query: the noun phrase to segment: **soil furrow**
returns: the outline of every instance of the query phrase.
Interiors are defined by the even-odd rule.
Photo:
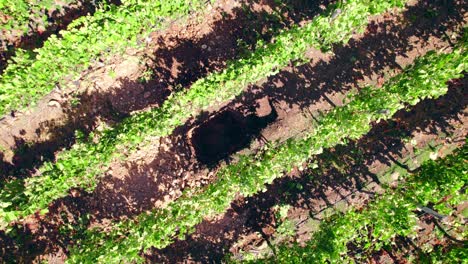
[[[466,124],[468,120],[466,99],[468,78],[453,81],[448,94],[436,100],[425,100],[409,111],[399,111],[390,122],[383,122],[377,125],[361,140],[326,151],[313,160],[319,169],[308,171],[296,171],[285,178],[276,181],[268,188],[267,192],[234,202],[226,214],[210,221],[206,221],[197,226],[196,231],[185,240],[178,240],[166,249],[153,251],[147,255],[148,262],[181,263],[187,261],[201,263],[220,262],[227,253],[235,253],[237,258],[241,258],[241,250],[254,252],[272,242],[276,227],[274,205],[287,204],[292,206],[287,216],[296,224],[297,234],[295,238],[297,242],[304,242],[309,239],[316,225],[320,220],[324,211],[333,207],[362,206],[370,198],[382,191],[379,185],[382,181],[390,184],[398,179],[384,177],[380,174],[404,156],[411,160],[417,155],[417,149],[429,146],[444,146],[439,152],[464,144],[468,131]],[[406,139],[414,139],[413,144]]]
[[[32,170],[44,161],[53,159],[55,152],[61,148],[70,146],[74,141],[74,131],[79,130],[86,134],[100,126],[117,122],[135,111],[140,111],[160,105],[171,92],[188,87],[196,80],[205,76],[209,73],[223,69],[227,61],[236,59],[253,48],[256,41],[260,39],[268,41],[275,35],[280,28],[286,28],[311,18],[320,12],[329,1],[319,1],[309,4],[302,1],[292,1],[288,3],[291,8],[285,11],[286,4],[279,5],[271,1],[242,1],[227,0],[217,2],[217,6],[200,16],[192,17],[188,23],[173,23],[167,31],[153,33],[151,37],[147,39],[148,45],[144,51],[129,51],[127,55],[112,59],[106,63],[99,62],[78,80],[71,81],[68,87],[58,87],[49,95],[44,98],[32,112],[17,113],[2,120],[0,124],[1,146],[5,149],[2,154],[4,162],[0,165],[0,169],[10,175],[25,174],[26,170]]]
[[[431,50],[447,46],[449,42],[443,41],[446,32],[456,31],[457,27],[463,23],[463,11],[458,5],[455,13],[447,12],[434,1],[428,2],[421,1],[400,16],[394,17],[387,14],[373,19],[364,36],[356,36],[347,46],[335,48],[335,56],[331,57],[317,52],[311,52],[310,57],[317,56],[309,65],[294,67],[268,79],[264,84],[250,87],[244,95],[229,103],[220,110],[240,113],[247,120],[253,115],[260,118],[270,115],[274,108],[278,116],[261,129],[255,131],[249,141],[262,134],[267,140],[280,140],[299,134],[310,126],[312,119],[310,112],[315,115],[321,111],[325,111],[336,105],[340,105],[345,93],[360,82],[379,84],[383,79],[381,75],[385,72],[392,71],[399,72],[403,66],[412,62],[416,56],[422,55]],[[61,233],[65,222],[75,224],[88,213],[94,224],[105,224],[112,219],[122,219],[152,208],[177,197],[183,189],[206,184],[214,179],[216,167],[211,169],[198,160],[196,148],[186,134],[193,135],[194,131],[207,123],[212,115],[206,113],[177,130],[172,136],[159,140],[150,148],[136,153],[125,163],[115,162],[97,189],[91,194],[84,193],[79,190],[72,190],[70,195],[51,204],[49,215],[26,221],[19,231],[18,237],[26,238],[17,249],[11,249],[10,257],[20,255],[33,257],[38,254],[50,253],[63,257],[66,246],[70,244],[69,233]],[[438,16],[412,21],[411,17],[423,14],[432,9],[438,10]],[[171,258],[171,249],[177,248],[186,253],[190,251],[188,246],[180,246],[184,241],[177,243],[165,251]],[[216,248],[213,252],[214,258],[222,256],[226,251],[214,252],[224,246],[206,242],[208,246]],[[240,152],[254,152],[259,143],[255,143]],[[200,45],[201,50],[206,50],[212,43],[204,41]],[[219,230],[208,224],[217,234],[224,228],[235,223],[230,223]],[[223,152],[227,163],[232,150]],[[28,245],[34,244],[37,252],[28,251]],[[200,240],[191,246],[196,249],[198,242],[203,246],[204,241]],[[228,245],[236,242],[236,238],[227,240]],[[165,79],[169,83],[177,78],[169,77]],[[445,26],[444,30],[433,30],[439,26]],[[236,218],[240,224],[244,222],[244,218]],[[193,241],[196,234],[187,241]],[[303,88],[317,87],[315,90]],[[270,98],[271,106],[265,98]],[[212,112],[221,111],[212,108]],[[201,45],[206,45],[205,49]]]

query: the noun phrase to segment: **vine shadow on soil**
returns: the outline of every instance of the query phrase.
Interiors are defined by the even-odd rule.
[[[369,26],[368,34],[358,42],[351,41],[347,47],[336,47],[336,56],[330,62],[322,62],[314,66],[307,65],[298,68],[294,73],[284,72],[269,79],[267,83],[261,87],[253,87],[250,92],[237,99],[232,104],[250,105],[257,98],[267,95],[280,101],[285,101],[291,104],[298,104],[302,107],[309,107],[325,92],[333,92],[342,89],[349,89],[362,77],[372,75],[386,68],[397,68],[401,67],[394,60],[399,56],[404,56],[412,47],[408,45],[407,40],[411,37],[417,37],[427,42],[431,36],[442,37],[446,35],[445,30],[461,23],[463,19],[460,14],[452,12],[444,7],[438,5],[437,0],[418,4],[404,13],[405,20],[415,22],[410,25],[401,26],[384,24],[380,25],[374,23]],[[200,238],[194,239],[190,237],[185,241],[177,241],[175,245],[165,250],[158,251],[162,256],[149,259],[160,261],[173,261],[189,255],[195,260],[203,262],[218,260],[224,255],[227,244],[236,241],[240,234],[232,231],[228,238],[216,236],[214,240]],[[444,118],[440,118],[436,115],[431,115],[430,118],[423,118],[419,121],[436,120],[438,129],[443,130],[446,125]],[[377,153],[375,158],[384,164],[392,162],[391,156]],[[223,229],[221,222],[212,226],[199,228],[209,233],[208,229],[217,230],[211,232],[216,233]],[[280,92],[274,87],[278,80],[284,83],[289,83]],[[308,86],[314,87],[313,83],[322,89],[306,91],[300,88]],[[268,208],[268,206],[257,200],[253,204],[259,208]],[[440,107],[428,104],[426,110],[434,111]],[[427,14],[428,10],[435,10],[438,16],[434,17]],[[386,27],[390,28],[382,32],[375,31],[380,27]],[[233,215],[242,215],[242,213],[228,212],[226,217]],[[330,184],[339,185],[336,179],[332,179]],[[255,223],[263,216],[259,216],[250,221]],[[394,123],[390,122],[389,126],[396,125],[400,126],[402,122]],[[330,206],[331,202],[324,199],[323,203]],[[353,60],[358,62],[357,70],[356,72]],[[229,242],[216,244],[213,240]],[[256,212],[256,208],[250,208],[251,212]],[[392,149],[399,145],[394,142]],[[229,223],[223,227],[228,229]],[[363,185],[356,181],[357,186]],[[184,254],[177,253],[180,249]],[[464,101],[461,106],[467,106]],[[422,128],[425,123],[419,123]],[[364,170],[360,175],[366,175]],[[419,21],[414,21],[416,16]],[[207,256],[213,257],[208,260]],[[434,24],[437,28],[434,31]],[[326,196],[322,191],[322,196]],[[384,149],[388,149],[383,145]]]
[[[183,87],[189,86],[198,79],[206,76],[210,72],[220,70],[225,67],[225,61],[238,58],[253,48],[256,41],[260,37],[267,41],[277,34],[277,29],[291,27],[294,22],[310,19],[321,11],[321,6],[331,2],[325,0],[309,2],[302,0],[290,0],[278,6],[276,1],[248,0],[244,6],[234,8],[232,14],[223,14],[223,19],[216,23],[208,34],[197,40],[173,38],[175,45],[171,46],[161,37],[154,40],[160,46],[154,55],[155,59],[151,80],[142,83],[124,79],[117,80],[121,83],[120,88],[107,92],[99,92],[83,95],[80,99],[80,107],[65,109],[70,120],[65,124],[58,122],[47,122],[42,124],[38,131],[49,130],[52,135],[47,142],[28,146],[22,139],[16,138],[17,148],[23,150],[16,155],[14,164],[0,164],[0,169],[13,177],[27,177],[34,173],[36,169],[46,161],[53,161],[56,152],[62,148],[68,148],[75,142],[74,133],[77,129],[87,134],[94,130],[99,120],[116,125],[132,112],[151,106],[161,105],[170,93]],[[141,167],[133,171],[132,178],[121,183],[122,189],[116,185],[116,190],[126,190],[120,197],[90,194],[78,189],[71,190],[69,196],[57,200],[49,206],[49,213],[43,218],[36,217],[37,224],[32,225],[17,226],[19,240],[15,240],[0,232],[0,240],[4,246],[0,259],[31,261],[37,255],[65,250],[70,241],[69,234],[60,232],[60,227],[64,224],[76,224],[81,217],[94,210],[97,221],[108,218],[115,219],[124,216],[131,216],[152,207],[154,197],[161,197],[160,193],[155,192],[161,181],[168,183],[178,177],[174,173],[176,167],[169,165],[160,172],[168,175],[154,181],[139,164],[131,168]],[[273,16],[264,10],[256,11],[245,7],[262,4],[271,9],[289,9],[284,17]],[[151,165],[164,168],[158,161],[166,159],[173,160],[176,150],[170,149]],[[130,199],[138,202],[137,208],[121,206]],[[73,217],[64,220],[61,216],[62,211]],[[244,45],[238,45],[239,36],[245,37]],[[181,153],[189,151],[183,146],[178,146]],[[187,163],[182,163],[175,166],[192,166]],[[212,45],[210,50],[202,47]],[[258,22],[253,24],[252,17]],[[103,208],[95,204],[104,204]],[[266,31],[270,28],[276,29],[272,31]],[[80,82],[73,83],[79,87]]]
[[[341,145],[324,152],[313,159],[319,167],[320,175],[315,170],[300,173],[276,180],[268,187],[267,191],[245,199],[241,199],[234,202],[222,218],[209,222],[203,222],[196,227],[195,235],[190,235],[184,240],[176,240],[173,244],[162,250],[154,249],[146,255],[148,261],[157,262],[179,263],[189,260],[204,263],[218,263],[222,261],[229,249],[240,238],[253,232],[257,232],[269,243],[272,233],[266,230],[276,227],[273,206],[280,204],[287,204],[307,212],[310,219],[321,219],[318,214],[344,200],[359,200],[361,196],[369,199],[379,193],[378,186],[380,182],[375,174],[369,170],[369,166],[377,163],[389,165],[395,162],[394,156],[401,156],[402,152],[408,151],[405,147],[405,141],[413,132],[422,131],[426,134],[441,136],[450,134],[456,129],[449,124],[447,120],[456,120],[460,121],[459,116],[468,105],[465,99],[468,94],[468,78],[466,74],[464,79],[452,81],[448,94],[436,100],[426,99],[408,110],[398,111],[392,120],[375,124],[371,131],[358,141],[352,141],[347,145]],[[464,142],[464,137],[456,140]]]
[[[255,99],[267,95],[279,101],[283,100],[293,104],[299,104],[303,106],[309,106],[313,104],[315,99],[321,93],[341,89],[340,84],[344,82],[346,89],[356,84],[357,79],[362,76],[374,74],[377,70],[387,67],[398,67],[394,60],[397,55],[403,55],[409,48],[403,40],[412,36],[417,36],[427,40],[432,34],[443,35],[443,30],[434,33],[432,29],[426,27],[461,20],[457,15],[444,17],[442,13],[440,22],[431,19],[424,23],[418,20],[419,27],[406,29],[403,37],[394,35],[402,28],[394,28],[386,33],[374,32],[365,37],[359,42],[350,42],[349,46],[335,48],[336,58],[329,62],[322,62],[314,66],[306,66],[298,67],[291,79],[297,79],[291,82],[288,77],[289,72],[283,72],[278,76],[271,77],[263,88],[253,86],[252,91],[264,89],[265,93],[247,93],[256,95],[249,98],[237,99],[243,105],[252,105]],[[58,228],[62,222],[60,220],[53,224],[47,221],[42,222],[29,240],[29,249],[20,254],[15,249],[9,252],[10,256],[14,254],[32,257],[40,252],[51,252],[56,251],[69,243],[68,238],[58,233]],[[131,216],[151,206],[151,195],[160,195],[154,191],[159,184],[145,174],[149,168],[142,168],[138,165],[134,164],[137,169],[131,181],[123,181],[121,186],[138,186],[134,182],[141,182],[141,188],[147,188],[148,192],[135,188],[132,195],[138,192],[142,194],[137,199],[139,208],[114,207],[107,212],[103,212],[103,218],[117,218],[123,215]],[[79,216],[87,212],[90,205],[89,194],[82,194],[78,197],[70,196],[59,200],[51,206],[51,219],[57,219],[58,211],[68,210],[73,215]],[[278,78],[282,78],[289,87],[305,87],[309,79],[315,80],[316,86],[323,88],[320,90],[308,91],[305,95],[303,89],[299,89],[287,96],[282,93],[276,93],[271,84]],[[217,245],[208,240],[204,242],[195,241],[190,237],[186,242],[199,247],[205,249],[202,257],[199,253],[198,257],[202,262],[208,254],[214,259],[219,258],[225,251],[221,250],[222,244]],[[371,56],[359,49],[359,45],[364,45],[369,50],[382,53],[376,65],[370,63]],[[353,59],[353,54],[360,55],[356,58],[359,63],[358,68],[373,69],[363,73],[353,71],[353,64],[349,62]],[[405,13],[405,17],[411,17],[410,12],[422,14],[427,6],[418,5],[415,9],[411,8]],[[173,167],[168,166],[168,176],[160,179],[166,182],[171,182],[179,176],[173,173]],[[115,205],[115,197],[109,197],[101,196],[103,204]],[[257,210],[243,210],[245,218],[257,219],[248,215]],[[223,238],[230,243],[238,237],[239,233],[233,235],[234,239],[230,238]],[[170,150],[165,154],[172,159],[174,153]],[[24,235],[32,231],[25,227]],[[223,227],[228,231],[230,222]],[[40,236],[46,237],[47,240],[38,240]],[[322,84],[332,84],[333,89]],[[155,162],[156,167],[165,167]],[[187,163],[182,163],[176,166],[182,167]],[[251,227],[257,221],[251,220]],[[213,232],[219,233],[219,229],[215,228]],[[388,39],[392,41],[386,42],[381,39]],[[176,242],[176,246],[185,242]],[[230,213],[234,215],[240,215],[234,212]],[[178,253],[170,256],[177,257]],[[182,148],[181,153],[187,151]],[[337,73],[328,75],[329,72]],[[20,248],[25,251],[25,246]],[[115,214],[115,210],[121,211]],[[243,222],[243,218],[237,221]],[[170,247],[167,252],[171,252]],[[336,65],[340,65],[339,69]]]
[[[296,22],[310,19],[322,10],[322,6],[331,2],[326,0],[309,2],[302,0],[290,0],[285,3],[275,3],[275,1],[251,0],[246,0],[238,7],[233,8],[231,13],[223,13],[223,18],[214,23],[210,32],[195,40],[177,37],[167,38],[160,35],[151,42],[158,47],[154,53],[149,55],[152,70],[150,80],[138,82],[126,79],[115,80],[121,85],[109,91],[102,91],[98,89],[88,94],[84,94],[77,98],[80,104],[76,107],[64,104],[65,120],[42,122],[36,130],[38,135],[47,131],[48,139],[44,142],[33,144],[29,144],[19,137],[14,137],[16,154],[13,158],[13,164],[1,161],[0,166],[1,176],[7,175],[11,178],[20,178],[30,176],[45,162],[54,160],[56,151],[69,148],[75,143],[75,131],[79,130],[86,135],[93,131],[101,121],[114,126],[134,112],[150,107],[159,107],[172,92],[187,88],[197,80],[206,76],[211,72],[219,71],[225,68],[227,61],[237,59],[253,51],[256,41],[260,39],[268,41],[276,35],[281,28],[289,28]],[[284,15],[279,15],[267,12],[268,8]],[[80,86],[81,81],[75,81],[73,85]],[[242,40],[242,45],[237,40]]]

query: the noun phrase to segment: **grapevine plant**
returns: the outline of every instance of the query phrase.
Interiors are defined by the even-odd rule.
[[[18,49],[0,78],[0,115],[32,105],[43,96],[52,91],[56,84],[68,78],[75,78],[83,70],[92,64],[93,60],[105,55],[109,57],[129,47],[136,47],[138,38],[158,29],[162,26],[164,21],[186,15],[192,11],[201,9],[205,4],[206,0],[174,0],[170,1],[162,0],[151,1],[129,0],[123,0],[121,5],[104,5],[92,15],[80,17],[72,22],[66,30],[61,31],[60,38],[53,34],[41,48],[35,49],[33,53],[24,50]],[[17,13],[23,13],[25,7]]]
[[[460,244],[456,245],[451,245],[447,248],[438,248],[432,252],[431,253],[429,257],[430,257],[430,259],[431,263],[440,264],[456,264],[460,263],[460,260],[464,260],[468,259],[468,252],[466,249],[466,245]]]
[[[141,261],[139,253],[152,247],[163,248],[172,243],[175,238],[184,239],[186,234],[193,232],[194,226],[204,219],[223,213],[238,195],[250,196],[266,189],[266,185],[281,177],[294,168],[306,162],[314,155],[320,153],[323,149],[346,143],[350,139],[357,139],[370,130],[371,123],[390,118],[394,113],[408,105],[414,105],[425,98],[437,98],[447,92],[446,82],[452,79],[461,77],[468,67],[468,53],[461,47],[448,54],[439,54],[432,52],[416,60],[415,64],[408,68],[401,74],[393,78],[381,88],[367,86],[354,96],[348,104],[334,109],[322,117],[316,128],[302,139],[291,139],[281,144],[272,144],[257,156],[240,156],[240,162],[224,167],[219,171],[215,182],[203,188],[187,191],[178,199],[170,203],[166,207],[142,214],[135,219],[117,223],[110,232],[101,232],[97,230],[89,230],[83,240],[77,242],[77,246],[73,248],[70,263],[88,262],[114,262],[118,260],[126,262]]]
[[[60,5],[54,0],[31,1],[21,0],[0,0],[0,16],[4,16],[4,20],[0,20],[0,28],[5,31],[12,31],[10,30],[18,31],[24,34],[28,33],[30,21],[33,21],[45,27],[48,25],[48,21],[46,11],[53,10],[59,10],[64,7],[79,2],[76,0],[63,1]]]
[[[277,248],[274,259],[279,263],[343,263],[351,262],[348,245],[352,244],[358,247],[360,252],[355,258],[363,257],[379,250],[383,247],[391,244],[396,236],[411,237],[416,235],[417,225],[417,217],[415,212],[420,205],[436,204],[433,208],[440,213],[447,215],[451,213],[455,207],[468,199],[467,189],[462,189],[468,181],[468,144],[466,144],[454,154],[436,161],[430,160],[423,164],[417,173],[406,175],[406,182],[401,183],[396,189],[387,188],[386,192],[361,210],[355,209],[343,214],[336,214],[326,219],[321,225],[320,230],[315,233],[305,247],[294,245],[290,247],[284,245]],[[444,258],[447,263],[456,263],[460,253],[452,253],[442,257],[437,251],[433,256],[427,251],[434,262]],[[261,263],[270,263],[272,259],[255,261]],[[442,199],[445,203],[439,203]]]
[[[351,0],[338,6],[334,6],[328,13],[317,17],[311,22],[301,27],[295,27],[278,35],[273,43],[267,44],[260,41],[252,54],[246,58],[234,62],[221,72],[212,74],[194,83],[190,89],[172,94],[161,107],[129,117],[115,127],[105,130],[98,139],[78,142],[70,150],[61,152],[55,163],[47,162],[40,169],[41,176],[7,182],[0,194],[0,228],[4,228],[10,223],[38,211],[45,213],[49,204],[54,200],[67,195],[69,188],[80,187],[90,191],[96,187],[99,177],[113,159],[123,158],[123,150],[133,151],[145,145],[152,139],[169,135],[176,128],[205,109],[218,103],[229,100],[242,93],[246,86],[276,73],[291,61],[300,60],[310,47],[329,49],[332,43],[346,43],[354,31],[362,32],[370,15],[381,13],[392,7],[404,5],[405,0]],[[341,11],[340,15],[332,20],[332,15],[339,7]]]

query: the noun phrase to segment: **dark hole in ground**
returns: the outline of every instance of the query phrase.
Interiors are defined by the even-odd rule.
[[[193,130],[191,141],[196,156],[199,161],[210,166],[214,165],[223,159],[227,158],[232,154],[248,146],[253,139],[259,136],[262,130],[270,123],[276,120],[278,115],[274,107],[271,102],[267,100],[263,100],[264,107],[261,104],[259,108],[263,113],[251,109],[251,113],[245,115],[238,111],[229,109],[217,114]],[[269,109],[269,113],[265,115],[265,108]]]

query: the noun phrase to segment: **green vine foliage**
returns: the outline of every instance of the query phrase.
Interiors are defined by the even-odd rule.
[[[431,263],[438,264],[459,264],[460,260],[464,260],[468,259],[468,252],[465,245],[461,244],[462,245],[452,245],[447,248],[440,248],[430,253],[430,259]]]
[[[40,170],[41,175],[23,180],[15,180],[6,184],[0,192],[0,228],[4,228],[11,222],[37,212],[45,213],[50,202],[61,197],[66,196],[70,188],[77,187],[93,190],[98,182],[99,177],[113,159],[123,158],[123,150],[132,151],[146,144],[145,140],[169,135],[175,128],[185,123],[188,118],[198,115],[200,111],[221,102],[229,100],[242,93],[246,86],[276,73],[290,62],[301,59],[309,47],[328,49],[332,43],[347,42],[354,31],[363,31],[367,22],[367,17],[395,6],[403,6],[404,0],[350,0],[340,6],[342,12],[332,22],[330,18],[333,9],[302,27],[297,27],[279,34],[273,43],[267,44],[260,41],[251,56],[233,62],[224,71],[212,74],[198,81],[188,90],[177,92],[170,96],[160,108],[137,114],[125,120],[116,127],[105,130],[99,137],[98,143],[93,140],[83,141],[74,145],[70,150],[61,152],[55,163],[49,162],[44,164]]]
[[[320,230],[315,233],[305,247],[295,245],[291,247],[284,245],[277,249],[274,259],[254,261],[260,263],[269,263],[273,260],[278,263],[346,263],[356,261],[365,261],[366,256],[390,244],[396,236],[406,237],[415,235],[417,226],[417,218],[415,212],[419,205],[427,205],[438,202],[443,199],[447,199],[447,203],[440,203],[433,208],[442,214],[450,214],[456,206],[467,200],[468,194],[463,188],[468,180],[468,144],[465,144],[461,149],[446,158],[435,161],[430,160],[423,164],[420,171],[416,174],[407,176],[407,181],[401,184],[394,190],[387,188],[387,192],[373,201],[365,208],[361,210],[352,210],[344,214],[337,214],[330,217],[321,224]],[[456,246],[448,255],[437,251],[433,253],[427,252],[434,263],[457,263],[465,253],[460,252]],[[358,248],[361,253],[357,255],[352,259],[349,258],[349,245],[353,245],[352,248]],[[426,264],[428,259],[423,260]]]
[[[172,243],[174,238],[184,239],[186,234],[193,232],[194,226],[207,217],[211,217],[224,212],[237,195],[250,196],[266,189],[266,185],[283,175],[294,167],[299,166],[324,149],[340,144],[345,144],[348,139],[357,139],[370,130],[370,123],[390,118],[394,113],[408,105],[415,105],[422,99],[439,97],[447,92],[446,82],[452,79],[461,77],[463,72],[467,70],[468,53],[460,48],[449,54],[439,54],[432,52],[417,60],[413,66],[408,68],[401,74],[392,79],[381,88],[365,87],[345,106],[336,108],[322,118],[315,130],[302,139],[291,139],[282,144],[269,146],[261,154],[254,156],[241,156],[238,163],[224,167],[217,173],[217,181],[203,188],[187,191],[178,199],[169,204],[164,208],[145,213],[135,219],[118,223],[112,231],[104,232],[97,230],[87,230],[86,239],[77,242],[76,247],[71,250],[70,262],[75,263],[96,261],[101,262],[114,262],[118,260],[126,262],[141,261],[139,253],[152,247],[163,248]]]
[[[90,66],[93,60],[101,56],[109,57],[129,47],[137,47],[137,37],[143,36],[161,27],[164,21],[185,15],[194,10],[199,10],[205,6],[206,0],[174,0],[170,1],[162,0],[149,1],[131,0],[123,0],[121,5],[104,5],[91,16],[84,16],[77,19],[70,24],[67,29],[60,32],[61,38],[54,34],[44,43],[43,47],[34,50],[34,52],[18,49],[15,56],[11,60],[0,79],[0,115],[4,115],[10,111],[32,106],[39,99],[51,91],[57,83],[62,83],[64,79],[75,78],[83,70]]]
[[[59,5],[53,0],[32,1],[18,0],[0,0],[0,14],[7,17],[6,21],[0,21],[0,28],[4,31],[16,30],[23,33],[27,33],[29,29],[29,24],[32,22],[39,23],[38,20],[45,28],[48,24],[47,17],[45,10],[56,10],[68,5],[79,2],[76,0],[72,0],[64,1]]]

